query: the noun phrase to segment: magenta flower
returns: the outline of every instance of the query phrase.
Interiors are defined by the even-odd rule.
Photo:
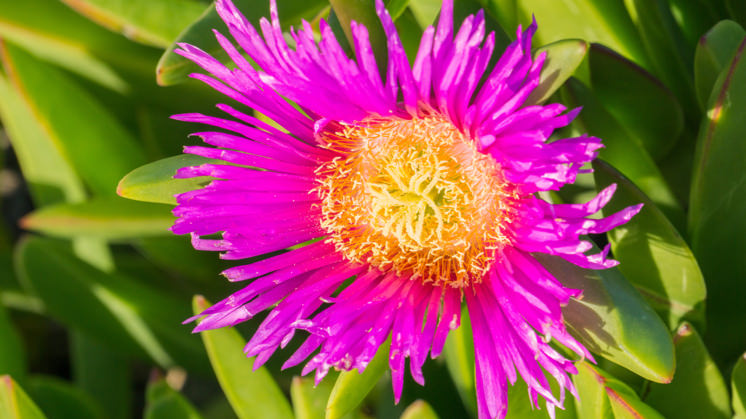
[[[222,273],[231,281],[250,281],[246,287],[204,311],[196,331],[235,325],[266,309],[272,309],[244,349],[260,366],[300,329],[308,332],[302,345],[285,363],[286,368],[309,359],[302,373],[313,371],[320,381],[330,368],[363,370],[383,343],[391,338],[389,361],[396,401],[401,397],[406,358],[413,379],[423,385],[422,367],[429,352],[433,359],[441,353],[448,332],[459,326],[462,301],[466,302],[473,330],[479,417],[502,418],[507,411],[507,386],[520,377],[527,383],[534,406],[542,396],[550,413],[563,405],[565,390],[576,393],[568,374],[577,373],[573,362],[549,344],[551,338],[584,359],[593,357],[564,327],[561,307],[582,291],[566,288],[534,259],[533,252],[555,255],[584,268],[601,269],[616,265],[603,254],[584,254],[593,246],[580,235],[604,232],[629,220],[639,209],[639,205],[602,219],[587,219],[607,203],[615,190],[612,186],[584,205],[555,205],[536,197],[537,192],[557,189],[573,181],[583,165],[596,157],[601,141],[589,135],[546,142],[555,129],[566,125],[579,113],[558,104],[526,106],[525,101],[537,85],[545,55],[531,56],[531,40],[536,24],[521,32],[492,69],[489,64],[494,48],[494,33],[486,36],[483,13],[467,17],[455,34],[452,19],[452,0],[445,0],[437,27],[425,29],[414,65],[410,66],[391,18],[379,0],[376,9],[388,38],[388,68],[382,81],[365,27],[353,22],[355,60],[346,56],[326,22],[320,22],[321,38],[317,43],[309,23],[291,34],[294,46],[290,47],[280,28],[275,2],[271,1],[271,21],[262,20],[259,33],[228,0],[218,0],[216,7],[235,41],[260,69],[256,69],[229,39],[216,32],[217,39],[236,65],[232,70],[194,46],[182,44],[179,52],[212,75],[192,75],[230,98],[273,119],[281,130],[229,105],[219,104],[227,119],[197,114],[176,115],[175,119],[206,124],[212,130],[195,134],[214,147],[188,146],[185,152],[225,161],[181,169],[176,177],[210,176],[217,179],[204,188],[179,195],[173,233],[191,233],[195,249],[221,251],[221,258],[236,260],[287,250],[258,262],[236,266]],[[558,383],[559,395],[552,394],[547,374]],[[201,238],[219,232],[222,239]]]

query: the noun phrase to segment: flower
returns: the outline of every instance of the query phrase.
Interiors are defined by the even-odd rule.
[[[462,301],[466,303],[473,330],[479,417],[502,418],[507,411],[507,385],[522,376],[535,407],[542,396],[550,413],[563,405],[565,390],[577,394],[567,374],[577,373],[574,362],[548,344],[551,338],[583,359],[593,357],[564,327],[561,307],[582,291],[566,288],[531,255],[537,253],[555,255],[584,268],[603,269],[616,265],[603,253],[587,255],[592,246],[581,235],[604,232],[629,220],[641,208],[637,205],[602,219],[589,219],[613,196],[613,185],[587,204],[550,204],[536,195],[572,183],[583,165],[596,157],[601,140],[588,136],[547,141],[555,129],[566,125],[580,112],[557,104],[543,106],[524,104],[538,83],[545,55],[532,56],[530,49],[536,23],[521,31],[493,67],[494,33],[486,36],[483,12],[467,17],[454,35],[451,0],[444,0],[437,27],[425,29],[413,67],[409,64],[391,17],[378,0],[375,7],[388,39],[388,62],[383,81],[364,26],[352,22],[355,59],[348,57],[323,19],[318,43],[308,22],[290,33],[292,48],[280,29],[275,1],[271,1],[271,20],[262,19],[259,33],[228,0],[218,0],[215,7],[251,63],[228,38],[215,31],[217,40],[236,66],[231,69],[192,45],[181,44],[178,52],[210,73],[192,75],[228,97],[272,119],[281,129],[224,103],[217,105],[229,118],[192,114],[175,115],[175,119],[209,125],[213,130],[197,133],[211,147],[187,146],[185,152],[224,161],[179,169],[177,177],[211,176],[216,179],[204,188],[178,195],[173,233],[191,233],[194,249],[220,251],[222,259],[239,260],[275,252],[273,256],[223,271],[230,282],[251,280],[247,286],[204,311],[196,331],[236,325],[269,308],[270,312],[244,349],[260,366],[280,347],[285,347],[299,329],[309,334],[283,366],[294,366],[311,357],[302,371],[322,380],[330,368],[363,370],[379,348],[390,337],[389,361],[396,401],[401,397],[406,358],[414,381],[424,385],[422,367],[429,353],[433,358],[441,354],[447,334],[459,326]],[[552,393],[547,374],[559,384],[559,397]],[[221,239],[203,237],[221,232]]]

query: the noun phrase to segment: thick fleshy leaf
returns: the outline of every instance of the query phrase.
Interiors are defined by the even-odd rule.
[[[17,96],[32,113],[39,130],[47,135],[61,156],[66,157],[86,184],[97,194],[112,195],[117,182],[131,168],[144,162],[144,156],[137,142],[102,105],[64,73],[18,48],[7,43],[0,47],[0,58],[9,81],[16,89]]]
[[[295,376],[291,382],[290,392],[295,419],[324,419],[326,410],[326,405],[334,383],[331,379],[322,380],[317,387],[312,378]]]
[[[410,0],[409,7],[419,25],[423,28],[433,24],[439,14],[442,3],[440,0]]]
[[[603,385],[603,378],[586,362],[581,362],[577,365],[578,369],[578,374],[572,377],[578,392],[578,398],[576,403],[578,419],[614,419],[614,417],[609,400]]]
[[[139,72],[151,71],[153,50],[144,46],[133,43],[121,36],[98,26],[75,12],[58,0],[25,0],[21,2],[11,1],[3,1],[0,5],[0,37],[12,42],[41,58],[82,76],[114,91],[125,94],[130,91],[133,87],[117,68],[124,63],[129,70],[135,69]]]
[[[742,296],[746,294],[746,257],[746,243],[743,239],[746,234],[746,220],[743,216],[746,212],[746,141],[746,126],[743,122],[746,109],[746,38],[740,45],[732,61],[718,79],[709,103],[707,115],[702,123],[697,145],[690,198],[689,227],[692,249],[708,282],[708,301],[712,301],[707,310],[708,326],[706,338],[713,357],[719,363],[734,359],[746,346],[746,328],[731,326],[746,323],[746,312],[743,308]]]
[[[606,110],[602,104],[587,87],[578,80],[570,79],[563,89],[563,102],[568,105],[574,107],[582,106],[583,110],[574,122],[580,132],[585,132],[603,139],[604,148],[600,150],[599,156],[610,163],[625,175],[651,199],[677,228],[683,230],[685,225],[685,215],[679,203],[653,160],[642,145],[640,140]]]
[[[67,200],[72,201],[82,201],[85,196],[85,189],[70,163],[60,152],[59,148],[55,147],[54,141],[36,120],[33,111],[23,99],[13,85],[8,82],[7,78],[0,74],[0,117],[12,144],[33,199],[36,205],[40,205]]]
[[[508,388],[508,410],[504,419],[547,419],[551,417],[543,405],[539,408],[535,407],[529,395],[527,386],[522,379],[518,379],[514,385]],[[564,399],[564,409],[555,408],[554,419],[578,419],[574,397],[569,396]],[[555,381],[550,378],[549,379],[553,394],[558,395],[559,391]]]
[[[28,230],[42,232],[52,236],[69,238],[80,237],[95,237],[111,240],[131,239],[151,236],[170,235],[168,228],[173,224],[174,218],[170,211],[170,207],[163,205],[138,202],[115,197],[108,197],[75,204],[61,204],[44,207],[24,217],[20,222],[22,227]]]
[[[746,419],[746,352],[738,360],[731,373],[732,407],[735,415],[733,419]]]
[[[184,154],[170,157],[146,164],[130,172],[120,180],[116,190],[117,194],[125,198],[153,203],[176,204],[175,195],[205,186],[212,179],[208,177],[201,177],[185,179],[174,179],[173,176],[179,168],[207,163],[215,163],[219,161],[188,154]]]
[[[681,135],[684,127],[684,115],[681,107],[672,92],[658,80],[642,68],[613,51],[598,44],[592,44],[588,53],[591,76],[591,86],[595,94],[613,116],[633,134],[639,139],[645,148],[655,160],[661,159],[669,152]]]
[[[15,256],[16,271],[26,287],[34,291],[43,301],[49,313],[63,323],[97,337],[115,350],[137,354],[146,354],[162,367],[180,365],[199,371],[209,371],[203,349],[197,339],[187,334],[177,326],[189,313],[188,307],[177,299],[131,278],[116,274],[107,274],[76,258],[67,243],[51,239],[32,237],[22,242],[17,248]]]
[[[710,0],[668,0],[671,5],[671,9],[677,11],[673,15],[683,33],[689,48],[694,48],[699,41],[701,36],[726,15],[723,0],[714,1]]]
[[[694,62],[694,73],[697,98],[702,109],[706,107],[717,78],[730,62],[740,44],[746,36],[746,30],[737,23],[731,20],[723,20],[714,26],[702,36],[696,47]]]
[[[253,359],[246,356],[243,352],[245,341],[237,331],[230,328],[204,331],[200,333],[215,374],[223,391],[237,416],[241,419],[259,419],[266,418],[293,419],[292,411],[287,400],[269,373],[264,367],[254,368]],[[196,296],[193,300],[193,311],[195,316],[211,306],[202,296]]]
[[[376,384],[384,375],[388,369],[388,359],[390,342],[388,341],[379,347],[375,355],[361,374],[358,370],[345,371],[341,372],[335,383],[328,400],[326,408],[326,419],[338,419],[342,418],[360,405]]]
[[[38,406],[46,415],[50,419],[64,419],[68,418],[83,419],[102,419],[105,417],[103,412],[99,406],[84,391],[68,382],[52,376],[36,376],[29,379],[25,385],[29,394]]]
[[[540,28],[536,35],[537,44],[547,44],[561,39],[578,38],[591,42],[601,43],[611,48],[641,65],[647,67],[647,57],[636,29],[622,2],[614,0],[577,0],[570,2],[551,0],[515,0],[515,7],[519,22],[530,23],[531,17],[535,16]],[[507,28],[512,28],[509,23],[500,21]]]
[[[175,53],[176,43],[187,43],[197,46],[215,57],[222,59],[227,59],[227,55],[222,49],[212,33],[213,28],[219,30],[223,35],[228,36],[229,31],[216,12],[214,6],[209,6],[196,21],[186,28],[160,58],[156,70],[157,83],[165,87],[185,81],[188,74],[199,70],[199,68],[189,60]],[[284,28],[298,23],[303,19],[310,21],[329,3],[321,0],[286,0],[278,2],[279,16]],[[269,1],[235,0],[235,4],[252,24],[257,25],[262,17],[269,17]]]
[[[461,322],[459,327],[448,334],[444,348],[443,354],[451,379],[459,394],[464,405],[472,415],[477,413],[475,378],[475,368],[474,347],[469,315],[467,309],[463,308],[461,316]]]
[[[361,24],[367,28],[371,45],[376,57],[379,68],[386,68],[387,56],[387,39],[375,9],[375,2],[371,0],[329,0],[336,17],[339,21],[349,45],[355,45],[350,24],[354,21]]]
[[[583,406],[582,415],[577,416],[581,419],[586,419],[588,414],[598,414],[592,418],[641,419],[664,419],[664,417],[654,409],[641,401],[637,394],[627,385],[599,369],[586,362],[580,362],[578,366],[580,381],[582,381],[583,394],[588,394],[593,396],[592,402],[600,403],[596,406],[590,406],[581,399],[578,405]]]
[[[147,389],[147,401],[144,414],[144,419],[202,419],[202,416],[190,402],[182,395],[170,387],[165,380],[161,379],[150,383]]]
[[[0,378],[0,417],[10,419],[46,419],[46,417],[33,401],[16,382],[14,379],[7,375],[2,375]]]
[[[604,215],[609,215],[626,207],[640,203],[644,204],[642,210],[630,221],[614,229],[607,233],[615,259],[620,261],[619,269],[629,281],[633,284],[646,300],[667,322],[672,331],[684,320],[690,320],[700,326],[704,326],[704,308],[706,293],[705,282],[696,260],[684,239],[655,204],[631,182],[612,167],[597,159],[593,164],[596,187],[600,190],[612,184],[617,184],[617,189],[611,201],[603,210]]]
[[[699,117],[697,110],[692,72],[693,52],[687,44],[681,29],[676,23],[669,2],[665,0],[633,0],[624,2],[638,28],[642,39],[651,61],[654,72],[676,95],[688,117],[695,119]]]
[[[674,348],[668,329],[654,311],[648,306],[640,295],[616,268],[601,270],[586,270],[557,257],[540,254],[533,255],[567,287],[583,290],[583,297],[578,300],[572,299],[568,305],[562,309],[568,329],[591,351],[649,380],[664,383],[672,379],[675,367]]]
[[[417,400],[406,408],[402,415],[400,419],[438,419],[438,415],[430,405],[426,401],[422,400]]]
[[[131,39],[158,47],[168,47],[179,34],[186,27],[199,17],[204,8],[204,3],[194,0],[129,0],[124,2],[116,0],[62,0],[70,7],[89,19],[113,31],[120,32]]]
[[[0,375],[7,374],[19,379],[24,379],[26,372],[26,360],[25,351],[19,335],[4,306],[0,303],[0,343]]]
[[[709,419],[730,418],[730,401],[727,386],[717,366],[712,360],[698,333],[689,323],[683,323],[674,334],[674,343],[676,350],[677,370],[671,383],[665,385],[652,383],[645,397],[645,402],[667,417],[686,419],[708,418]]]
[[[539,84],[527,99],[526,105],[543,103],[571,77],[585,57],[588,47],[587,42],[577,39],[562,40],[540,47],[534,54],[546,53],[546,59],[542,69]]]

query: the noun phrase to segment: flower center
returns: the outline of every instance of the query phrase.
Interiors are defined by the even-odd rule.
[[[355,125],[345,125],[337,132],[323,134],[324,146],[340,155],[316,169],[322,213],[321,225],[329,234],[327,238],[350,261],[369,264],[382,271],[392,269],[401,274],[408,274],[426,283],[463,287],[479,282],[492,263],[495,251],[509,242],[505,230],[510,220],[517,197],[511,186],[503,180],[501,170],[492,158],[477,151],[476,146],[449,122],[441,117],[428,117],[420,119],[371,118]]]

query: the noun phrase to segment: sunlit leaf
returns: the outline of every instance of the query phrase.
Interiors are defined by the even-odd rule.
[[[578,399],[576,403],[578,419],[614,419],[614,417],[609,400],[603,385],[603,378],[599,373],[584,361],[577,365],[578,369],[578,374],[573,376],[573,380],[578,392]]]
[[[193,0],[129,0],[124,2],[116,0],[62,0],[70,7],[91,20],[111,30],[120,32],[131,39],[148,44],[164,48],[170,45],[183,29],[199,17],[204,8],[204,3]]]
[[[634,0],[624,2],[636,24],[655,72],[659,77],[676,95],[688,117],[693,118],[698,118],[692,71],[693,53],[690,47],[686,43],[682,31],[676,23],[669,4],[668,0]],[[652,154],[657,158],[657,153]]]
[[[579,375],[584,394],[594,395],[591,401],[599,404],[590,406],[579,400],[582,415],[577,416],[581,419],[587,418],[589,414],[598,414],[594,418],[604,419],[608,418],[625,419],[663,419],[663,416],[654,409],[641,401],[637,394],[627,385],[586,362],[578,363]]]
[[[156,70],[158,84],[165,86],[176,84],[184,81],[189,73],[202,70],[190,61],[174,52],[177,43],[187,43],[197,46],[212,55],[220,59],[227,59],[227,56],[216,40],[212,30],[217,28],[224,36],[229,36],[229,31],[216,12],[214,6],[209,6],[197,20],[185,29],[165,52],[159,60]],[[303,19],[310,21],[329,3],[321,0],[283,0],[278,6],[280,19],[284,27],[297,24]],[[269,1],[235,0],[235,4],[252,24],[257,25],[262,17],[269,18]]]
[[[86,184],[97,194],[112,195],[117,182],[129,169],[144,162],[144,156],[136,141],[105,108],[68,76],[51,66],[37,59],[20,49],[9,44],[0,47],[0,57],[9,81],[16,89],[17,96],[31,112],[38,129],[51,139],[51,143],[61,156],[66,157]]]
[[[329,379],[322,380],[317,387],[312,378],[296,377],[293,378],[290,390],[295,419],[324,419],[326,410],[327,401],[331,393],[334,382]]]
[[[741,296],[746,295],[746,282],[740,279],[746,277],[746,243],[743,239],[746,233],[746,175],[744,169],[746,162],[746,125],[743,117],[746,113],[746,63],[744,52],[746,45],[745,39],[740,45],[733,59],[718,79],[709,103],[707,115],[703,121],[697,146],[690,198],[689,223],[690,240],[693,251],[707,280],[708,294],[708,319],[707,341],[713,358],[719,363],[737,357],[746,345],[746,329],[731,325],[746,324],[746,314]]]
[[[438,419],[438,415],[428,403],[423,400],[417,400],[408,406],[402,415],[400,419]]]
[[[732,408],[735,414],[734,419],[746,419],[746,354],[743,354],[738,360],[731,373]]]
[[[704,325],[705,282],[696,260],[686,242],[657,206],[633,184],[613,168],[600,160],[596,160],[593,165],[596,185],[599,190],[605,188],[613,183],[617,185],[617,189],[610,203],[605,206],[602,213],[610,215],[626,207],[640,203],[644,204],[642,210],[630,221],[614,229],[607,233],[611,244],[614,257],[621,262],[618,268],[637,289],[651,306],[668,322],[669,328],[673,330],[685,319]]]
[[[210,177],[203,177],[184,179],[174,179],[173,176],[179,168],[217,162],[217,161],[198,156],[187,154],[183,154],[151,162],[132,171],[119,181],[116,191],[120,196],[135,200],[155,203],[176,204],[175,195],[202,187],[211,181]]]
[[[644,399],[650,405],[667,417],[674,418],[688,419],[709,418],[707,419],[730,418],[730,400],[725,382],[717,366],[710,357],[707,349],[695,329],[689,323],[683,323],[674,334],[674,343],[676,350],[677,369],[672,382],[668,384],[660,384],[652,383],[648,392]]]
[[[539,26],[535,42],[539,45],[570,38],[579,38],[591,42],[601,43],[617,51],[626,57],[647,68],[647,57],[635,27],[622,2],[614,0],[577,0],[570,2],[551,0],[515,0],[517,14],[519,21],[525,25],[531,22],[531,17],[535,16]]]
[[[575,71],[585,57],[588,47],[587,43],[583,40],[571,39],[558,41],[541,47],[534,54],[546,53],[546,60],[542,69],[539,85],[533,91],[526,101],[526,105],[536,104],[540,104],[546,101],[554,92],[558,90]]]
[[[61,204],[44,207],[24,217],[21,221],[22,227],[28,230],[41,232],[53,236],[69,238],[80,237],[94,237],[103,238],[108,240],[127,239],[170,234],[168,229],[175,219],[170,212],[170,207],[163,205],[145,203],[127,200],[117,197],[100,198],[78,204]]]
[[[0,417],[10,419],[46,419],[46,417],[42,412],[17,383],[14,379],[7,375],[2,375],[0,378]]]
[[[254,359],[246,356],[243,352],[245,341],[237,331],[229,328],[204,331],[200,333],[214,371],[223,391],[237,416],[241,419],[261,419],[265,418],[288,419],[293,419],[292,411],[286,399],[270,374],[264,367],[254,368]],[[198,314],[208,308],[210,304],[203,298],[197,295],[192,302],[194,314]]]
[[[746,37],[746,31],[736,22],[729,20],[722,20],[704,34],[697,45],[694,62],[694,74],[697,97],[701,108],[705,110],[717,78],[730,62],[742,40]]]
[[[583,290],[583,297],[578,300],[573,299],[562,311],[569,330],[591,351],[649,380],[657,382],[668,382],[672,379],[675,367],[674,348],[668,329],[632,286],[616,268],[601,270],[585,270],[558,257],[536,254],[533,255],[567,287]]]
[[[362,373],[357,370],[345,371],[340,373],[335,383],[328,400],[326,408],[326,419],[338,419],[353,411],[365,398],[388,369],[389,342],[387,342],[379,347],[375,355]]]

